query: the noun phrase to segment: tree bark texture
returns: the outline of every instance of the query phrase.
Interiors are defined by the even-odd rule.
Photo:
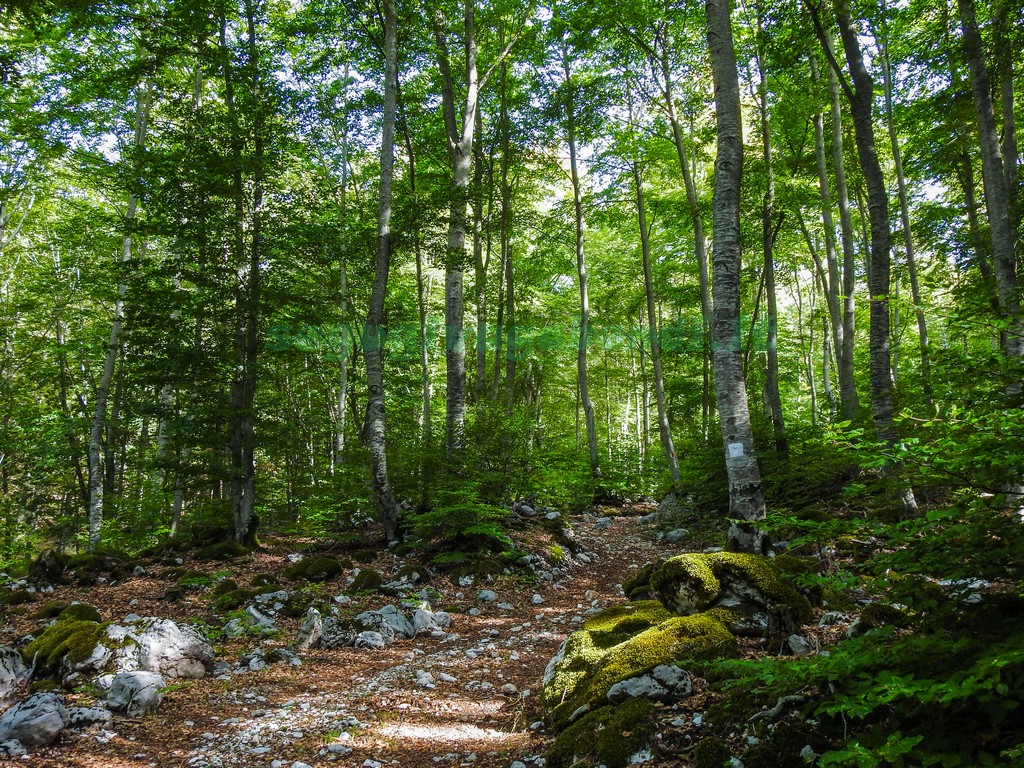
[[[736,522],[729,529],[728,548],[747,552],[764,553],[769,540],[755,525],[766,514],[761,476],[755,453],[742,365],[739,322],[740,308],[739,276],[741,263],[739,206],[743,159],[742,124],[738,79],[728,0],[708,0],[706,4],[707,36],[713,69],[717,126],[717,155],[715,167],[713,229],[714,251],[712,266],[713,313],[712,346],[716,395],[729,485],[730,515]]]
[[[660,343],[658,336],[658,318],[654,292],[651,262],[651,252],[641,169],[635,160],[632,166],[637,202],[638,222],[640,232],[649,335],[660,439],[666,456],[673,484],[678,484],[681,478],[679,466],[667,412]],[[643,419],[644,425],[644,433],[646,437],[646,385],[642,417],[638,398],[638,423]],[[641,361],[643,345],[641,340]],[[641,449],[645,444],[645,439],[641,444]]]
[[[890,328],[889,305],[890,277],[890,230],[885,182],[877,155],[872,118],[873,82],[864,62],[856,30],[846,0],[835,0],[836,15],[853,86],[847,89],[855,130],[857,149],[867,191],[870,229],[869,285],[870,307],[870,329],[869,333],[871,401],[873,418],[878,439],[892,450],[896,447],[898,436],[893,422],[894,400],[890,360]],[[900,477],[898,461],[888,467],[888,474],[895,478],[896,491],[905,512],[910,513],[917,510],[912,488]]]
[[[394,0],[384,0],[385,71],[384,86],[384,103],[377,233],[377,247],[374,262],[374,278],[363,344],[368,390],[368,396],[364,427],[364,439],[369,450],[375,504],[389,542],[397,540],[399,524],[397,503],[391,487],[387,464],[385,395],[383,377],[383,324],[391,255],[391,219],[397,89],[397,25]]]

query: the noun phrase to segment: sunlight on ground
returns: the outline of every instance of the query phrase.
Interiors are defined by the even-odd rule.
[[[460,723],[454,724],[415,724],[387,723],[374,728],[380,735],[385,737],[444,742],[475,741],[502,741],[518,735],[493,729],[485,729],[469,724]]]

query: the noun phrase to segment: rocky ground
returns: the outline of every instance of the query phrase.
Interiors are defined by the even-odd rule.
[[[171,681],[159,711],[143,717],[116,716],[111,728],[80,733],[66,732],[56,745],[32,749],[28,757],[0,761],[0,765],[100,768],[162,768],[171,766],[253,768],[297,768],[317,766],[425,768],[429,766],[529,767],[542,765],[548,739],[536,701],[544,668],[568,633],[580,626],[588,613],[622,600],[620,584],[646,562],[679,552],[679,545],[658,538],[650,520],[642,517],[654,508],[638,505],[612,516],[583,515],[569,519],[581,551],[541,578],[507,575],[461,583],[439,575],[429,579],[433,609],[451,614],[450,627],[396,642],[380,650],[345,648],[300,652],[301,664],[264,664],[251,653],[294,645],[301,619],[276,618],[277,633],[268,637],[218,638],[216,647],[220,670],[204,679]],[[188,592],[177,602],[164,599],[169,587],[161,566],[147,567],[147,573],[113,584],[58,587],[37,599],[87,602],[98,607],[105,620],[118,620],[131,613],[192,622],[208,628],[221,628],[228,617],[215,610],[208,591]],[[224,564],[186,565],[210,572],[230,570],[241,585],[258,573],[282,573],[299,545],[294,540],[270,540],[265,550]],[[26,634],[40,631],[30,605],[8,610],[0,644],[15,644]],[[399,603],[393,596],[356,594],[344,607],[349,614]],[[700,694],[687,700],[688,712],[666,712],[666,723],[700,725]],[[371,564],[387,578],[409,562],[382,551]],[[326,597],[345,594],[348,573],[322,587]],[[94,701],[88,685],[69,695],[69,704]],[[652,755],[651,766],[686,765],[685,759]]]

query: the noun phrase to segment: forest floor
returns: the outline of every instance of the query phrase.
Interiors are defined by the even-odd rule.
[[[70,731],[54,747],[35,749],[29,757],[0,765],[96,768],[272,768],[291,768],[296,761],[310,766],[431,768],[438,766],[509,768],[517,760],[532,768],[546,749],[550,737],[542,726],[538,698],[544,668],[565,637],[583,622],[585,611],[622,601],[620,584],[648,561],[680,552],[677,546],[656,539],[656,528],[639,517],[655,510],[653,505],[639,504],[615,510],[610,526],[591,513],[567,518],[591,564],[568,558],[561,575],[551,582],[507,575],[466,587],[437,575],[428,584],[442,595],[432,608],[451,612],[452,625],[443,636],[420,635],[379,650],[354,649],[314,650],[301,654],[302,666],[276,665],[215,678],[173,681],[158,712],[143,718],[116,717],[111,730],[73,735]],[[98,607],[106,620],[117,620],[131,613],[222,627],[226,615],[215,611],[209,593],[188,593],[176,603],[162,599],[169,587],[161,566],[148,567],[150,573],[115,584],[58,587],[47,599],[85,601]],[[228,563],[184,565],[211,572],[230,570],[240,585],[259,573],[281,573],[290,563],[287,557],[308,541],[272,537],[261,551]],[[217,658],[232,662],[255,647],[282,647],[294,644],[300,620],[279,618],[280,634],[270,639],[219,641]],[[0,642],[12,643],[41,625],[29,612],[10,617]],[[357,596],[345,612],[381,608],[397,599],[378,594]],[[384,550],[371,565],[387,577],[415,558],[400,559]],[[699,711],[699,694],[666,713],[666,721]],[[655,757],[647,766],[683,766],[689,762]],[[343,579],[325,584],[327,596],[345,591]],[[497,592],[496,603],[476,600],[480,588]],[[69,694],[69,703],[90,703],[88,691]],[[425,687],[424,671],[432,675],[434,687]]]

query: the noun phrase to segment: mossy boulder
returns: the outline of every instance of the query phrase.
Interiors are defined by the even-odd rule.
[[[623,591],[628,600],[644,600],[657,599],[651,584],[651,577],[663,565],[660,561],[646,564],[639,569],[636,574],[622,583]]]
[[[383,579],[379,572],[374,569],[368,568],[363,568],[355,577],[351,587],[352,592],[370,592],[378,590],[383,583]]]
[[[335,578],[343,572],[343,565],[337,558],[322,556],[311,556],[303,559],[284,571],[284,575],[291,580],[302,580],[321,583]]]
[[[38,670],[46,674],[57,674],[66,658],[70,664],[79,664],[88,660],[103,636],[108,624],[90,620],[68,619],[56,623],[47,628],[24,649],[25,658],[30,663],[34,662]]]
[[[58,621],[76,620],[83,621],[91,621],[99,623],[102,619],[100,612],[96,607],[85,603],[72,603],[63,609],[57,617]]]
[[[249,589],[234,589],[217,596],[214,602],[215,607],[220,610],[230,611],[239,609],[256,596],[257,591]]]
[[[17,589],[13,590],[6,590],[0,591],[0,605],[8,606],[25,605],[33,602],[34,600],[32,593],[25,589]]]
[[[202,547],[195,552],[194,557],[197,561],[209,561],[213,560],[224,561],[231,560],[249,553],[249,549],[243,544],[234,540],[222,541]]]
[[[44,603],[37,608],[32,614],[33,618],[46,620],[55,618],[61,614],[70,604],[62,601],[51,600]]]
[[[614,707],[609,707],[587,714],[565,730],[556,738],[547,755],[547,765],[551,768],[573,768],[577,766],[595,766],[602,765],[608,768],[624,768],[629,765],[633,756],[650,745],[654,733],[653,704],[641,699],[633,699]]]
[[[352,558],[354,561],[362,564],[367,564],[373,562],[377,557],[378,553],[371,550],[361,550],[353,553]]]
[[[720,552],[680,555],[667,560],[651,575],[650,586],[663,604],[675,614],[686,616],[701,613],[716,608],[729,611],[727,623],[733,633],[745,635],[767,635],[771,630],[784,631],[792,626],[809,622],[812,617],[812,609],[807,599],[797,591],[770,559],[746,553]]]
[[[263,573],[253,576],[250,583],[252,587],[257,588],[269,586],[277,587],[280,583],[279,579],[274,574],[268,573]]]
[[[41,551],[29,568],[29,576],[34,582],[57,583],[61,581],[67,564],[67,558],[57,550],[51,549]]]
[[[584,625],[585,629],[572,633],[549,664],[544,676],[541,701],[550,709],[550,721],[556,730],[563,728],[582,708],[593,710],[608,704],[608,691],[615,684],[643,674],[659,665],[670,664],[679,659],[708,660],[733,656],[738,652],[735,638],[716,617],[703,615],[680,617],[671,615],[654,600],[618,606],[595,616]]]
[[[233,579],[227,578],[214,585],[211,592],[214,596],[219,596],[238,590],[240,585]]]

